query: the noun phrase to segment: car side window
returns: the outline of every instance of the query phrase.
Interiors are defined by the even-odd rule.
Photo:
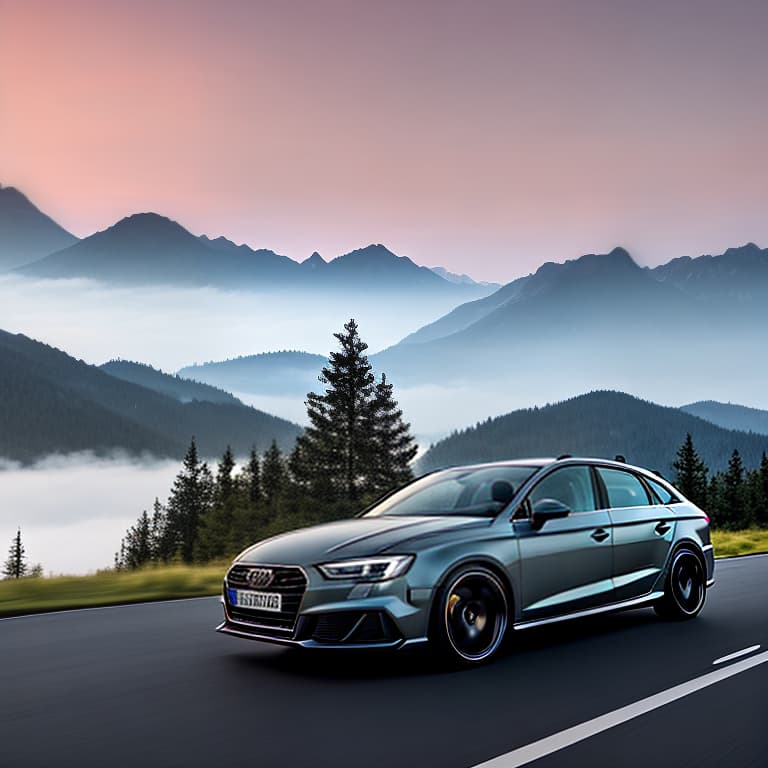
[[[657,498],[660,504],[664,505],[678,502],[680,500],[663,486],[646,476],[646,481],[650,487],[653,493]]]
[[[638,477],[626,471],[601,467],[597,470],[605,486],[608,496],[608,500],[610,508],[620,508],[646,506],[651,503],[645,487]]]
[[[545,499],[554,499],[565,505],[574,513],[595,511],[596,507],[594,491],[589,466],[567,466],[556,470],[545,477],[533,488],[528,497],[528,511],[538,501]]]

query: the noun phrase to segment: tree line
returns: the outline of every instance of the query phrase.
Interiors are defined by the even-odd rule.
[[[753,527],[768,527],[768,455],[763,451],[759,467],[746,470],[738,449],[733,449],[727,469],[712,473],[697,451],[689,432],[678,450],[673,466],[675,473],[675,485],[690,500],[709,514],[713,527],[732,530]]]
[[[213,469],[200,458],[196,442],[192,439],[166,503],[156,499],[151,514],[145,510],[126,533],[114,560],[117,569],[133,569],[152,562],[203,562],[229,557],[261,538],[293,528],[346,517],[392,489],[412,479],[411,462],[418,448],[393,394],[393,387],[384,374],[377,381],[366,354],[367,345],[360,337],[355,320],[348,321],[342,332],[334,334],[340,348],[332,352],[319,377],[323,391],[306,395],[308,426],[288,454],[282,452],[275,441],[262,455],[253,448],[246,462],[239,468],[229,446]]]

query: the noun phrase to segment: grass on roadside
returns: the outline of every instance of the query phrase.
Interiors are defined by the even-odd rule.
[[[64,576],[16,579],[0,581],[0,617],[67,609],[102,606],[149,601],[214,595],[220,592],[227,563],[218,563],[213,565],[193,566],[176,565],[152,567],[126,572],[105,571],[85,576]]]
[[[120,572],[106,571],[86,576],[62,576],[0,581],[0,617],[76,608],[92,607],[160,600],[214,595],[219,593],[227,562],[197,566],[178,565],[150,567],[135,571]],[[740,531],[712,531],[712,538],[717,558],[768,551],[768,529],[749,529]]]
[[[714,530],[711,535],[716,557],[729,557],[764,552],[768,552],[768,529],[747,529],[738,531],[728,531]]]

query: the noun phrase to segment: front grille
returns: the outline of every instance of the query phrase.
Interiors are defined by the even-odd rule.
[[[227,593],[227,612],[232,620],[252,624],[282,636],[289,635],[293,632],[302,598],[307,587],[307,578],[300,568],[289,566],[258,566],[254,564],[234,564],[226,575],[226,584],[230,588],[282,594],[280,612],[232,606]],[[248,573],[254,567],[269,568],[274,574],[272,582],[267,587],[253,588],[248,582]]]

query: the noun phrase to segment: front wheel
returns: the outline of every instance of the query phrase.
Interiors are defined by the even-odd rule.
[[[654,606],[657,614],[664,618],[679,620],[685,620],[693,618],[700,612],[704,604],[706,593],[706,579],[703,562],[699,556],[690,548],[684,547],[674,553],[665,584],[665,594]]]
[[[498,650],[502,644],[508,624],[508,601],[505,587],[493,572],[483,566],[467,566],[452,574],[441,593],[436,609],[434,628],[436,641],[444,654],[453,662],[465,665],[477,664],[489,660]]]

